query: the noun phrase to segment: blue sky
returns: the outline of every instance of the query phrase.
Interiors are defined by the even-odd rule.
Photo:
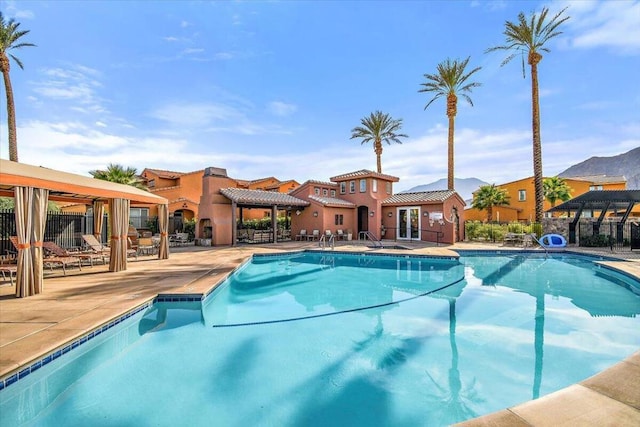
[[[472,92],[473,107],[460,100],[456,119],[455,174],[458,178],[475,177],[491,183],[502,183],[532,175],[530,76],[523,77],[519,57],[502,67],[504,52],[484,53],[487,48],[504,44],[504,22],[547,6],[554,12],[568,5],[564,34],[551,41],[539,67],[544,175],[551,176],[589,157],[621,154],[640,145],[640,1],[564,1],[251,1],[199,2],[177,1],[0,1],[0,10],[31,31],[24,39],[38,46],[13,52],[24,62],[24,71],[13,64],[11,74],[17,110],[19,161],[81,174],[116,163],[142,170],[146,167],[186,172],[213,166],[226,168],[231,177],[246,179],[274,176],[280,179],[323,180],[346,172],[377,167],[373,146],[349,138],[361,119],[377,109],[403,120],[404,144],[385,145],[382,157],[383,172],[400,177],[396,192],[447,177],[447,120],[444,100],[437,100],[425,111],[430,95],[418,91],[426,73],[434,73],[442,60],[471,57],[469,67],[482,67],[473,80],[483,84]],[[4,86],[0,111],[0,157],[8,158]]]

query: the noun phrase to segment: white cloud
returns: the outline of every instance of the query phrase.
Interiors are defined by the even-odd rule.
[[[569,1],[569,9],[565,13],[572,17],[566,22],[567,28],[572,30],[571,45],[581,48],[609,47],[622,54],[637,54],[640,50],[640,1],[584,1]]]
[[[296,105],[283,102],[279,101],[273,101],[268,104],[267,108],[270,113],[279,116],[288,116],[294,113],[297,109]]]
[[[243,114],[234,108],[226,105],[201,103],[187,104],[172,103],[161,107],[151,112],[150,116],[163,121],[171,126],[175,126],[183,128],[192,128],[209,126],[215,122],[232,120],[234,119],[239,120],[243,118]]]
[[[58,110],[63,106],[59,101],[67,101],[71,110],[83,113],[103,113],[107,111],[96,91],[102,87],[102,85],[99,80],[101,73],[94,69],[74,63],[66,68],[47,68],[39,70],[43,77],[41,80],[31,82],[32,90],[42,98],[58,101],[56,105]]]
[[[182,54],[186,55],[200,53],[202,53],[206,50],[202,48],[187,48],[182,51]]]

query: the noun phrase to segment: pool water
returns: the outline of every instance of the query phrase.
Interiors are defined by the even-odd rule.
[[[294,426],[438,426],[466,420],[551,393],[606,369],[640,348],[640,282],[595,264],[589,258],[560,255],[467,255],[457,260],[344,254],[306,253],[255,258],[237,271],[202,303],[158,303],[0,392],[0,425],[84,426],[93,425]]]

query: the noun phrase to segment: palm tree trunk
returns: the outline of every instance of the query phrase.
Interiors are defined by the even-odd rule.
[[[491,205],[487,207],[487,222],[491,222],[493,218],[493,210]]]
[[[543,57],[536,52],[529,53],[529,63],[531,67],[532,95],[532,122],[533,144],[533,158],[534,178],[535,200],[535,221],[539,223],[542,221],[543,213],[543,203],[544,199],[543,184],[542,159],[540,124],[539,95],[537,65]]]
[[[383,149],[382,144],[380,140],[376,139],[375,142],[374,147],[375,153],[377,157],[377,171],[378,173],[382,173],[381,160],[381,156]]]
[[[6,93],[7,103],[8,127],[9,149],[9,160],[17,162],[18,160],[16,130],[15,110],[13,93],[9,75],[10,67],[8,58],[4,55],[0,60],[0,66],[3,75]]]
[[[447,113],[449,121],[448,138],[448,190],[454,190],[454,136],[455,118],[457,111],[457,96],[451,92],[447,97]]]

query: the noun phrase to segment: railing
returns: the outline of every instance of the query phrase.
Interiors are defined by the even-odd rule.
[[[359,240],[369,240],[373,243],[374,247],[381,247],[383,246],[382,242],[375,237],[370,231],[360,231],[359,234]]]
[[[399,240],[408,242],[419,241],[435,243],[439,245],[443,236],[444,236],[444,232],[440,231],[423,229],[410,229],[406,237],[399,237],[401,228],[386,228],[384,234],[387,239],[397,241]],[[413,237],[414,233],[417,234],[420,230],[419,237]],[[405,229],[401,229],[404,231]]]
[[[322,235],[321,235],[318,242],[318,246],[324,248],[322,249],[326,249],[326,245],[329,244],[334,251],[335,247],[335,237],[333,234],[329,236],[327,241],[327,236],[328,235],[324,234]]]
[[[600,223],[596,222],[582,222],[578,223],[578,243],[580,247],[609,247],[612,251],[626,249],[632,250],[636,248],[637,239],[634,227],[639,227],[636,223],[629,221],[623,223],[619,221],[604,221]]]

